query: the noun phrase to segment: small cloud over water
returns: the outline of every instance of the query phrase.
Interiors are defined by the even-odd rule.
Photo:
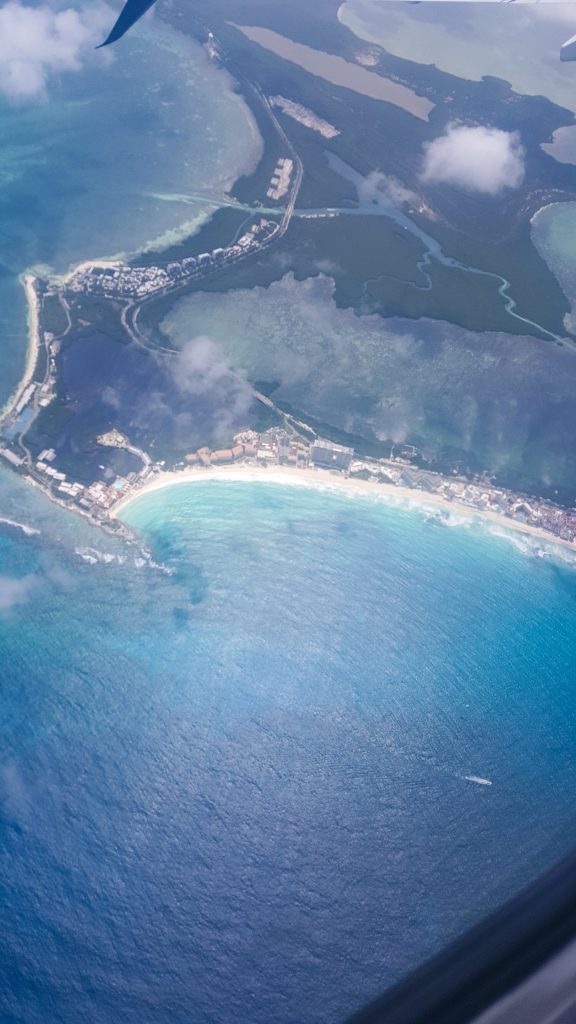
[[[4,575],[0,575],[0,614],[4,614],[10,611],[16,606],[26,604],[37,584],[37,576],[30,574],[20,578],[12,577]]]

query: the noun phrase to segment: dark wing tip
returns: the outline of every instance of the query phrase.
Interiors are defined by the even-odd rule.
[[[95,48],[97,49],[105,47],[119,40],[142,16],[154,4],[155,0],[127,0],[127,1],[112,29],[105,41]]]

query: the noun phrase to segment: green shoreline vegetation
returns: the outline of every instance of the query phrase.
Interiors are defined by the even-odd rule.
[[[226,20],[226,0],[216,0],[203,24],[203,12],[179,13],[176,26],[208,43],[212,56],[230,70],[254,117],[265,145],[256,169],[234,182],[231,205],[222,205],[196,233],[160,252],[148,251],[130,261],[132,270],[164,268],[232,244],[260,217],[268,217],[266,191],[279,160],[296,153],[305,167],[302,183],[295,181],[296,215],[290,220],[281,207],[269,223],[283,226],[270,249],[260,245],[242,262],[226,263],[164,289],[164,294],[128,301],[80,290],[72,295],[63,290],[70,320],[63,331],[63,308],[53,293],[43,299],[44,328],[63,342],[56,356],[56,396],[50,407],[40,410],[27,436],[34,450],[49,444],[71,423],[73,402],[61,387],[62,361],[76,344],[92,344],[95,335],[129,349],[132,343],[168,359],[182,347],[170,325],[179,309],[198,298],[238,296],[282,285],[291,274],[295,282],[332,280],[334,309],[353,313],[359,328],[379,317],[385,332],[389,322],[434,322],[493,337],[538,336],[537,322],[542,324],[542,351],[562,344],[569,305],[560,285],[530,239],[530,216],[548,200],[573,201],[576,196],[575,172],[544,154],[539,145],[559,127],[573,122],[573,115],[540,97],[515,96],[501,81],[468,82],[373,49],[370,70],[427,97],[432,106],[428,121],[395,106],[334,85],[262,48]],[[450,188],[424,188],[418,174],[421,148],[452,119],[475,119],[482,111],[482,119],[508,130],[522,130],[527,152],[527,183],[518,195],[480,201],[460,194],[456,205]],[[332,417],[329,405],[317,402],[313,392],[284,389],[272,366],[249,359],[231,343],[224,352],[234,372],[249,379],[259,402],[244,425],[260,430],[291,416],[331,440],[352,445],[361,456],[382,458],[395,439],[370,424],[380,396],[354,375],[364,360],[362,351],[350,366],[340,404],[344,416]],[[541,472],[555,438],[545,439],[535,460],[540,480],[529,465],[504,473],[477,430],[467,446],[441,409],[429,409],[430,431],[409,427],[406,439],[417,444],[410,461],[443,473],[461,472],[472,478],[494,473],[501,484],[570,504],[576,497],[576,476],[566,462],[566,481],[557,477],[564,455],[556,459],[551,481],[545,484]],[[426,256],[426,244],[383,212],[357,211],[356,188],[327,162],[328,153],[337,157],[365,178],[373,172],[391,175],[418,198],[410,219],[462,267],[448,266]],[[319,39],[317,30],[336,5],[326,0],[312,13],[298,0],[298,31],[290,36],[279,4],[241,3],[234,19],[245,24],[259,24],[307,45],[354,60],[361,46],[351,33],[337,22]],[[327,139],[278,111],[271,115],[265,96],[284,94],[336,128],[339,134]],[[159,434],[152,442],[156,452],[175,462],[186,450]],[[509,281],[508,292],[522,317],[535,320],[534,330],[508,314],[499,279]],[[439,343],[431,338],[415,356],[430,359]],[[107,411],[108,427],[113,427],[113,407]],[[77,468],[67,455],[69,472]]]
[[[333,86],[252,44],[226,22],[217,28],[235,61],[247,64],[265,93],[283,92],[327,120],[337,121],[341,134],[333,139],[325,140],[280,114],[279,119],[297,147],[306,168],[298,203],[300,210],[354,205],[355,195],[349,184],[327,166],[326,152],[333,152],[365,177],[375,170],[398,177],[406,188],[421,191],[417,159],[423,143],[433,138],[448,120],[473,118],[483,103],[482,119],[503,128],[530,131],[529,179],[521,197],[479,203],[459,193],[457,211],[446,204],[453,199],[452,190],[433,188],[432,204],[440,214],[432,221],[412,214],[414,221],[442,244],[444,250],[461,263],[500,275],[511,282],[510,292],[524,316],[539,323],[545,309],[546,327],[560,335],[568,305],[554,276],[529,241],[529,217],[552,197],[557,201],[574,199],[575,177],[570,168],[561,167],[540,150],[540,141],[546,141],[559,125],[572,123],[573,115],[538,97],[512,97],[505,82],[468,83],[437,71],[434,98],[450,98],[450,104],[437,104],[429,126],[390,104],[359,96]],[[393,314],[401,314],[404,300],[407,317],[432,316],[475,329],[497,329],[518,333],[519,328],[510,321],[497,295],[494,303],[486,303],[485,282],[466,282],[473,295],[479,290],[474,312],[457,297],[459,276],[436,270],[438,288],[428,293],[412,295],[391,279],[380,286],[381,307],[389,303]],[[170,258],[208,240],[221,245],[238,211],[219,211],[218,219],[180,247],[170,250]],[[242,180],[234,186],[234,195],[243,201],[254,202],[267,171],[262,164],[251,178]],[[253,264],[242,272],[241,287],[255,286],[271,279],[268,265]],[[294,222],[282,246],[282,261],[297,260],[301,238]],[[430,70],[414,65],[411,86],[423,88],[419,78],[424,72],[429,86]],[[372,250],[371,278],[378,277],[380,250]],[[274,4],[262,24],[276,24],[279,10]],[[256,17],[252,4],[241,5],[238,17]],[[231,288],[235,283],[224,275],[212,287]],[[303,39],[308,18],[302,11],[299,35]],[[318,259],[323,259],[328,245],[320,239]],[[147,261],[164,260],[165,253],[150,254]],[[261,133],[267,130],[254,108]],[[395,60],[404,67],[404,81],[409,62]],[[354,43],[353,36],[340,26],[341,31]],[[490,318],[483,327],[482,314]],[[219,17],[217,4],[212,19]],[[340,251],[333,254],[337,263]]]

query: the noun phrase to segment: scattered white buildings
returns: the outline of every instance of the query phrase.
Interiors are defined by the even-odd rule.
[[[292,159],[288,158],[280,158],[272,175],[269,189],[267,191],[267,197],[274,200],[278,200],[287,194],[290,184],[291,177],[294,165]]]
[[[36,391],[38,386],[37,383],[33,382],[26,387],[20,396],[14,408],[13,415],[18,416],[31,400]]]
[[[23,458],[19,456],[11,450],[4,448],[0,448],[0,455],[5,459],[12,465],[16,467],[21,467],[24,461]]]
[[[233,245],[224,248],[218,247],[211,251],[170,263],[165,268],[156,266],[134,267],[121,263],[105,266],[98,264],[83,264],[68,282],[69,290],[76,293],[93,294],[111,298],[142,299],[167,290],[191,278],[200,277],[206,272],[223,265],[227,262],[256,249],[275,234],[278,229],[277,223],[262,218],[250,226],[249,230]]]
[[[69,283],[69,289],[74,292],[94,293],[116,297],[144,297],[161,290],[169,285],[172,279],[164,268],[152,267],[144,267],[134,268],[121,265],[113,268],[91,267],[84,267],[76,273]]]

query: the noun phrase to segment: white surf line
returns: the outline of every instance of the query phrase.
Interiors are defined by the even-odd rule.
[[[0,516],[0,526],[8,526],[21,531],[27,536],[37,536],[41,535],[41,531],[36,528],[16,521],[9,518]]]

